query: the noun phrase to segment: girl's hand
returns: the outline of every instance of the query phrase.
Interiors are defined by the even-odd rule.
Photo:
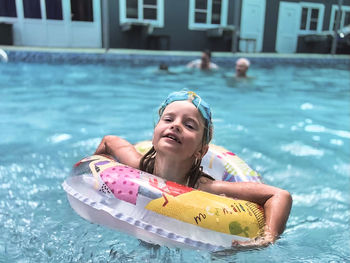
[[[269,233],[265,233],[264,235],[248,241],[235,241],[237,240],[232,241],[232,246],[238,248],[250,248],[265,247],[269,245],[274,243],[277,238],[277,237]]]
[[[142,156],[139,152],[137,152],[134,146],[127,141],[117,136],[108,135],[104,136],[94,154],[97,155],[104,155],[111,156],[119,162],[134,168],[139,168],[139,163]]]

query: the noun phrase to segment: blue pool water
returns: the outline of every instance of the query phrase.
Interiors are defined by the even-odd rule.
[[[280,64],[265,66],[261,64],[253,65],[249,73],[255,77],[249,81],[234,81],[228,76],[233,69],[223,68],[215,73],[189,72],[178,66],[170,68],[177,74],[155,74],[156,66],[109,65],[60,65],[28,63],[0,64],[0,234],[0,262],[242,262],[350,262],[350,79],[349,66],[320,66]],[[183,88],[188,88],[198,93],[212,105],[215,133],[213,143],[224,146],[237,154],[255,169],[261,173],[266,183],[286,189],[293,195],[294,203],[285,233],[274,245],[258,250],[232,252],[228,254],[213,254],[194,251],[150,247],[127,235],[85,221],[70,208],[61,184],[69,174],[73,164],[83,157],[93,153],[103,135],[116,133],[134,143],[151,138],[155,117],[156,108],[168,93]]]

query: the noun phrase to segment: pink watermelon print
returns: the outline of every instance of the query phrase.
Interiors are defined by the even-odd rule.
[[[112,167],[105,170],[101,172],[100,177],[109,188],[116,198],[136,205],[137,198],[139,185],[133,180],[140,178],[138,171],[132,168],[124,166],[115,166],[117,167]]]
[[[166,185],[165,186],[161,186],[161,184],[159,184],[157,179],[155,176],[154,178],[150,178],[149,181],[150,186],[160,190],[163,192],[164,192],[175,197],[184,193],[186,193],[192,191],[193,189],[189,187],[179,184],[178,184],[174,182],[168,181],[165,182]]]

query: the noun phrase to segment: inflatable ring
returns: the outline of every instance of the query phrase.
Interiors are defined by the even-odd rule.
[[[211,251],[218,251],[230,248],[233,240],[244,241],[258,237],[262,234],[265,222],[263,209],[259,205],[246,201],[228,198],[193,189],[138,170],[119,163],[109,157],[95,155],[83,159],[74,165],[71,175],[63,183],[63,187],[66,192],[71,206],[77,213],[88,221],[116,229],[136,237],[146,242],[173,247],[200,249]],[[220,177],[233,181],[246,181],[251,178],[255,181],[259,181],[260,177],[257,173],[252,171],[243,161],[223,148],[211,145],[204,163],[208,164],[205,171],[217,171],[216,178]],[[142,153],[150,147],[150,142],[144,142],[135,146]],[[243,177],[243,171],[247,172]],[[226,170],[222,171],[223,166]]]

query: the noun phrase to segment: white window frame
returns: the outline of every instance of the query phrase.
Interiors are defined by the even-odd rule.
[[[163,27],[164,25],[164,0],[157,0],[157,8],[156,6],[157,12],[157,20],[147,19],[143,19],[143,8],[146,7],[150,7],[149,5],[145,5],[143,4],[143,0],[138,0],[138,18],[127,18],[126,9],[126,4],[127,0],[119,0],[119,16],[120,24],[129,23],[146,23],[151,25],[155,27]]]
[[[322,30],[323,23],[324,19],[324,10],[325,8],[323,4],[312,3],[308,2],[300,2],[300,13],[302,18],[302,9],[304,8],[308,8],[308,12],[306,24],[306,29],[304,30],[300,29],[300,25],[299,28],[299,34],[304,35],[302,34],[307,34],[321,32]],[[318,9],[319,11],[317,21],[317,29],[315,30],[310,30],[311,14],[311,9]]]
[[[331,15],[329,27],[329,31],[333,31],[333,26],[335,22],[335,12],[339,10],[338,5],[332,5]],[[346,12],[350,12],[350,6],[344,6],[343,4],[342,9],[342,14],[339,26],[339,29],[347,25],[344,25],[345,15]]]
[[[188,26],[190,30],[203,30],[220,27],[220,26],[224,27],[227,26],[228,8],[228,0],[222,0],[221,12],[220,17],[220,24],[213,24],[211,23],[212,13],[212,1],[214,0],[207,0],[207,9],[206,11],[207,15],[206,19],[207,23],[195,23],[195,0],[190,0],[189,3],[189,24]]]

